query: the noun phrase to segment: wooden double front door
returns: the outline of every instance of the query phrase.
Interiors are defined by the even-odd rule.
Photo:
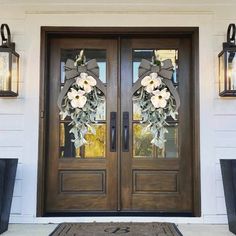
[[[194,182],[193,169],[194,164],[193,155],[193,116],[191,107],[193,100],[193,83],[191,74],[192,62],[191,64],[192,43],[190,37],[133,37],[129,36],[97,37],[76,37],[68,38],[58,37],[50,40],[48,58],[47,113],[46,120],[45,173],[44,206],[45,212],[49,214],[72,213],[119,213],[181,213],[193,215],[194,195],[193,186]],[[104,103],[98,108],[97,117],[97,123],[93,125],[96,130],[96,135],[87,135],[88,144],[76,150],[71,142],[69,119],[62,120],[57,105],[57,99],[61,89],[65,82],[65,63],[68,58],[74,59],[83,48],[87,59],[87,61],[94,58],[98,61],[100,77],[106,88],[106,97]],[[163,149],[159,149],[151,144],[152,135],[145,129],[145,124],[141,123],[140,111],[138,106],[132,99],[133,87],[138,78],[138,68],[142,58],[152,60],[153,50],[158,50],[161,60],[170,58],[174,66],[174,73],[172,79],[180,95],[181,104],[177,121],[171,123],[168,127],[167,141]]]

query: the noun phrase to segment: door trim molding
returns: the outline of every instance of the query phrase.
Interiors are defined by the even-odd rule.
[[[192,41],[192,51],[191,74],[193,76],[192,81],[194,81],[193,87],[194,93],[192,104],[193,120],[192,120],[194,129],[193,132],[193,154],[192,152],[193,159],[192,164],[193,162],[193,214],[196,218],[201,216],[201,202],[200,169],[200,140],[199,89],[199,27],[52,27],[48,26],[46,27],[41,27],[41,37],[40,60],[40,94],[39,117],[39,143],[37,189],[37,217],[41,217],[45,216],[45,208],[44,204],[46,180],[45,176],[46,170],[45,161],[47,128],[46,130],[47,110],[47,100],[48,74],[48,64],[49,42],[51,38],[70,37],[93,37],[97,38],[101,37],[112,38],[122,36],[129,36],[148,37],[152,36],[165,37],[189,37]],[[102,216],[109,215],[109,213],[103,213]],[[165,214],[166,217],[171,215]],[[147,215],[153,215],[152,213]],[[153,214],[157,216],[159,214]]]

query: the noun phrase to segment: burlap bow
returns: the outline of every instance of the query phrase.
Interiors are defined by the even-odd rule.
[[[158,75],[164,78],[171,79],[172,77],[173,72],[173,68],[172,61],[169,59],[162,61],[160,66],[155,65],[153,64],[149,61],[145,59],[142,59],[139,68],[139,78],[144,76],[148,74],[147,73],[153,72],[158,73]]]
[[[77,66],[75,65],[75,61],[74,61],[71,59],[67,59],[65,66],[65,75],[66,79],[65,84],[62,89],[59,95],[57,103],[60,110],[63,110],[62,103],[65,96],[72,85],[76,80],[75,78],[77,77],[83,72],[94,77],[98,83],[99,84],[100,84],[99,75],[99,68],[96,59],[93,59],[84,64],[85,65]],[[105,90],[104,92],[102,86],[98,86],[101,91],[105,94]]]
[[[171,80],[173,73],[173,68],[172,61],[169,59],[163,60],[165,61],[160,62],[160,65],[155,65],[151,62],[145,59],[142,59],[139,68],[139,78],[141,79],[153,72],[158,74],[159,76],[163,78],[162,80],[168,88],[171,93],[175,99],[176,105],[176,109],[177,111],[180,105],[180,100],[179,95]]]
[[[84,72],[87,73],[92,76],[98,78],[99,76],[99,68],[96,59],[93,59],[89,61],[83,65],[79,66],[75,66],[75,61],[74,61],[71,59],[67,59],[65,66],[66,71],[65,72],[66,79],[69,79],[74,78],[80,75],[80,73]]]

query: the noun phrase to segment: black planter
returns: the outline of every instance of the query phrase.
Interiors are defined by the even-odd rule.
[[[236,234],[236,160],[222,160],[224,159],[220,160],[223,182],[225,197],[227,212],[229,229],[232,233]]]
[[[7,231],[9,222],[10,212],[13,194],[15,179],[18,160],[19,159],[0,159],[0,234],[6,231]]]

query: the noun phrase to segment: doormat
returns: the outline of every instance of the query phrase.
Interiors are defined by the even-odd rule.
[[[136,236],[184,236],[180,232],[175,224],[171,223],[61,223],[56,228],[49,236],[100,236],[113,235]]]

